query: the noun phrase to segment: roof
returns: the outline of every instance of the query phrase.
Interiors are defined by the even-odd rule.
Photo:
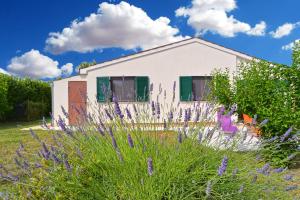
[[[187,39],[167,44],[153,48],[142,51],[132,54],[121,57],[101,63],[82,69],[79,70],[79,74],[82,75],[86,75],[89,71],[107,66],[133,59],[140,57],[157,53],[185,45],[195,43],[197,43],[208,46],[215,49],[231,54],[247,60],[259,59],[255,57],[248,55],[248,54],[225,47],[211,42],[206,40],[195,37],[193,37]]]

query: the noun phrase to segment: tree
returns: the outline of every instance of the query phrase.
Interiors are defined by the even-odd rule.
[[[76,67],[76,71],[79,72],[80,69],[83,69],[97,64],[95,60],[91,61],[93,62],[83,62]]]
[[[293,61],[292,66],[295,67],[296,67],[300,68],[300,40],[296,40],[294,43],[293,51],[292,56]]]

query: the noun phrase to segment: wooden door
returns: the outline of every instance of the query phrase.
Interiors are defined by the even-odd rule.
[[[69,121],[69,125],[78,125],[83,122],[85,121],[87,104],[87,85],[86,81],[69,81],[68,84],[68,101]]]

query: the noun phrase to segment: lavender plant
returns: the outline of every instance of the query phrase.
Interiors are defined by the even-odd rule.
[[[22,144],[16,153],[16,164],[19,169],[18,173],[12,173],[0,164],[0,179],[13,183],[16,187],[6,193],[10,198],[21,199],[163,199],[242,199],[293,198],[289,191],[294,191],[298,188],[287,183],[284,170],[272,170],[271,166],[255,159],[256,152],[246,151],[240,152],[240,146],[250,144],[253,139],[245,136],[240,132],[233,136],[225,135],[214,121],[215,115],[215,105],[211,103],[202,104],[198,102],[194,105],[184,108],[184,119],[182,119],[182,109],[178,106],[171,106],[158,101],[142,105],[127,105],[123,107],[116,99],[111,103],[99,106],[95,112],[100,115],[87,114],[84,122],[75,127],[69,127],[61,117],[56,122],[62,131],[56,132],[47,131],[54,136],[50,144],[44,141],[32,130],[30,131],[34,140],[41,144],[40,150],[34,155],[26,153],[26,145]],[[273,186],[279,189],[273,192]]]

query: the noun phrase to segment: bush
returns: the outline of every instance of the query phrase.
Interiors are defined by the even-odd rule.
[[[22,198],[35,199],[170,199],[241,199],[292,198],[288,192],[284,192],[286,182],[281,181],[282,169],[277,169],[275,173],[270,166],[255,159],[252,152],[236,153],[236,144],[245,142],[244,136],[229,137],[223,134],[216,139],[218,128],[205,126],[206,122],[210,122],[214,117],[214,105],[209,104],[200,112],[199,106],[186,108],[184,120],[178,115],[169,115],[168,121],[160,112],[159,103],[155,107],[147,106],[138,109],[134,104],[132,109],[128,107],[124,110],[120,109],[117,101],[107,107],[99,106],[100,116],[86,116],[85,123],[77,127],[68,127],[62,119],[58,119],[58,123],[63,132],[53,133],[53,141],[49,144],[42,142],[32,130],[31,134],[42,146],[35,158],[27,151],[28,147],[21,146],[17,152],[15,161],[22,174],[18,177],[6,171],[2,177],[15,183],[17,189],[10,195],[18,199]],[[181,111],[168,105],[160,109],[173,114]],[[188,119],[192,116],[200,116],[202,123],[190,123]],[[177,132],[172,130],[177,130],[178,121],[184,121],[184,127]],[[159,119],[164,122],[159,127],[153,125]],[[135,110],[134,114],[130,110]]]
[[[299,92],[300,84],[299,80],[300,74],[300,67],[288,67],[274,64],[264,61],[254,61],[250,63],[243,63],[239,68],[237,74],[232,82],[231,87],[226,84],[218,84],[219,82],[226,83],[230,82],[228,71],[223,72],[219,71],[215,72],[212,84],[212,93],[211,95],[216,97],[218,103],[224,104],[228,107],[236,103],[238,107],[238,111],[240,118],[243,113],[253,116],[258,115],[257,121],[262,121],[267,118],[269,121],[262,129],[263,132],[262,137],[267,140],[275,136],[281,137],[292,126],[292,133],[289,134],[289,137],[293,137],[300,128],[300,103]],[[291,164],[292,159],[286,160],[287,156],[296,153],[299,140],[292,140],[283,144],[268,143],[269,146],[264,146],[263,154],[272,164],[282,166],[287,166]],[[229,94],[233,97],[223,99]]]
[[[28,103],[31,105],[25,105],[29,102],[33,102],[41,108],[42,106],[41,114],[48,116],[51,109],[51,89],[49,83],[41,81],[36,80],[32,80],[28,78],[22,79],[6,75],[0,75],[0,90],[3,90],[3,92],[0,92],[1,97],[0,104],[0,120],[4,121],[5,120],[24,120],[41,118],[43,116],[37,115],[32,117],[28,117],[29,113],[34,109],[30,109],[32,103]]]

